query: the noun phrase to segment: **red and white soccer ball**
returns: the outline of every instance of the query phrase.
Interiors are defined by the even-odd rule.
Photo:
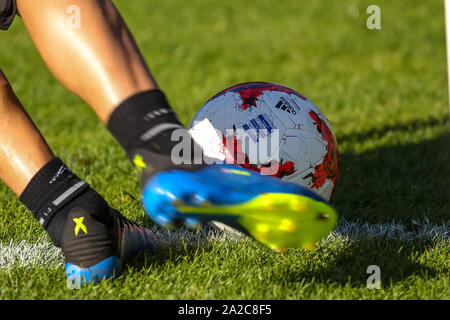
[[[213,97],[201,108],[192,121],[190,127],[190,133],[203,148],[205,155],[229,163],[235,163],[248,169],[272,175],[287,181],[294,182],[307,187],[316,192],[328,201],[333,193],[337,181],[339,170],[338,162],[339,158],[337,142],[328,120],[314,103],[296,91],[280,85],[261,82],[253,82],[240,84],[224,90]],[[252,140],[257,143],[268,143],[264,150],[263,155],[248,147]],[[267,142],[276,134],[277,138],[276,142]]]

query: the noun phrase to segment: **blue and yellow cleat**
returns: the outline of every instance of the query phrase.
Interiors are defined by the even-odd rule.
[[[66,260],[65,269],[68,287],[77,288],[85,284],[95,284],[104,279],[116,278],[122,274],[123,265],[128,258],[142,251],[153,252],[156,248],[156,238],[150,230],[127,219],[105,203],[100,202],[95,205],[74,208],[70,212],[63,233],[61,245]]]
[[[187,171],[176,169],[156,174],[143,186],[143,202],[145,210],[160,225],[171,228],[181,223],[192,228],[211,221],[218,221],[246,233],[276,251],[283,251],[288,248],[295,248],[299,247],[310,250],[314,248],[314,244],[329,234],[336,224],[338,219],[336,211],[322,198],[308,189],[297,184],[286,182],[270,176],[266,176],[232,165],[215,164],[195,171]]]

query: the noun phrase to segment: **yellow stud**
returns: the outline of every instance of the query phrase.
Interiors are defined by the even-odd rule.
[[[289,232],[294,232],[297,228],[296,224],[294,224],[291,220],[285,219],[284,218],[281,222],[281,223],[279,228],[284,231]]]
[[[268,225],[264,224],[259,224],[257,227],[257,231],[261,232],[262,233],[266,233],[270,230],[269,229]]]
[[[300,212],[304,212],[307,211],[308,207],[305,202],[299,202],[296,207],[296,210]]]

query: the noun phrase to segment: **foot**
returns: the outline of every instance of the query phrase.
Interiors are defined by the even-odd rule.
[[[143,202],[145,210],[158,224],[170,228],[180,224],[193,228],[214,220],[223,223],[246,233],[264,244],[277,251],[283,251],[288,248],[301,247],[307,249],[312,249],[315,243],[324,237],[333,229],[337,222],[337,213],[325,200],[308,189],[296,184],[290,183],[271,177],[262,175],[233,165],[220,165],[215,164],[195,170],[172,169],[168,171],[155,174],[143,184]]]
[[[130,257],[142,251],[154,251],[156,247],[156,239],[151,231],[127,219],[117,211],[109,207],[105,208],[105,203],[100,203],[90,209],[83,207],[76,207],[70,211],[62,236],[61,246],[66,259],[65,269],[67,278],[72,284],[77,285],[96,283],[102,279],[115,278],[121,275],[124,262]]]

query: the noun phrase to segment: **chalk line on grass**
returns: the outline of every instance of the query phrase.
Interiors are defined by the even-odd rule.
[[[420,222],[413,221],[409,224],[393,223],[381,223],[371,224],[358,221],[348,221],[341,219],[337,226],[326,238],[322,240],[322,244],[331,243],[342,243],[361,239],[376,240],[393,239],[401,241],[450,241],[450,223],[433,224],[428,221]],[[55,247],[46,239],[42,239],[34,243],[30,243],[24,240],[19,242],[0,242],[0,270],[9,269],[19,267],[24,268],[33,267],[56,266],[65,264],[61,250]],[[243,235],[227,231],[223,231],[209,225],[196,232],[181,228],[173,232],[156,226],[152,229],[158,239],[160,247],[179,246],[203,246],[209,243],[218,242],[227,240],[234,241],[241,239]]]

